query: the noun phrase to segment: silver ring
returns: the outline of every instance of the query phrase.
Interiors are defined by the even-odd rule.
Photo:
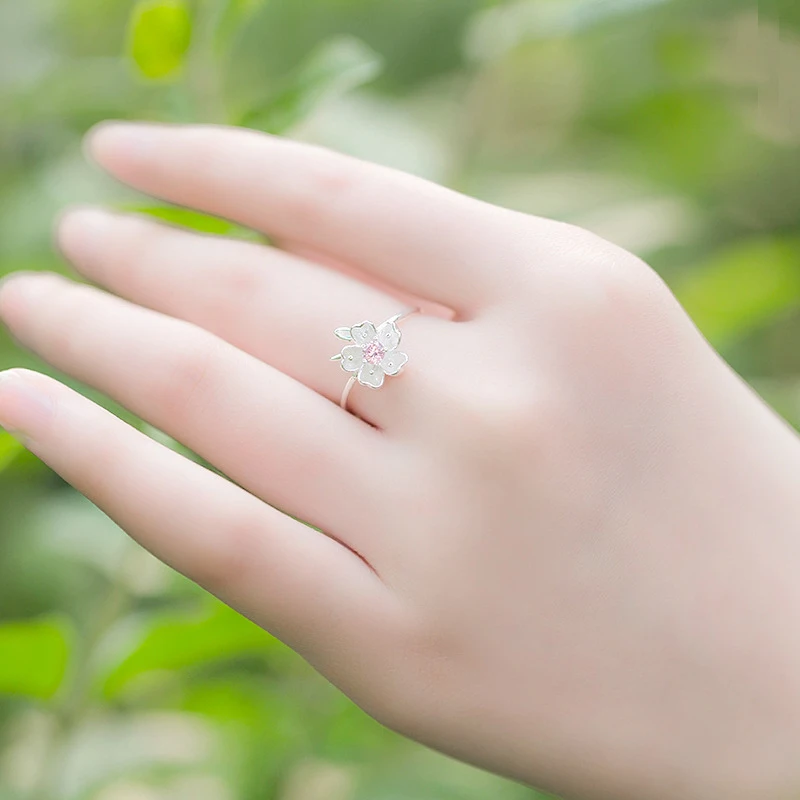
[[[343,370],[351,374],[343,390],[339,405],[346,410],[349,396],[356,383],[374,389],[380,388],[384,383],[386,376],[397,376],[408,362],[408,355],[399,349],[402,337],[398,323],[421,310],[415,307],[406,310],[390,318],[377,327],[371,321],[365,321],[351,327],[339,327],[334,332],[336,336],[347,343],[338,354],[334,355],[330,360],[339,362]]]

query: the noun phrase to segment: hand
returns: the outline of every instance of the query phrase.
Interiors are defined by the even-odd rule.
[[[283,249],[183,232],[140,218],[79,209],[62,218],[58,241],[77,270],[108,293],[53,276],[15,275],[0,291],[0,315],[18,339],[56,367],[97,388],[201,455],[234,482],[179,456],[52,379],[22,370],[6,372],[0,385],[0,421],[156,555],[286,641],[380,721],[438,749],[512,777],[580,798],[790,798],[800,790],[800,641],[795,628],[800,606],[800,447],[796,438],[726,367],[701,338],[660,280],[636,258],[579,229],[485,205],[414,178],[307,146],[238,130],[112,124],[91,135],[90,152],[107,171],[139,190],[266,231]],[[452,315],[417,314],[401,324],[408,368],[377,391],[356,385],[347,413],[336,404],[348,375],[328,360],[341,346],[332,331],[368,319],[378,323],[402,310],[410,295],[452,310]]]

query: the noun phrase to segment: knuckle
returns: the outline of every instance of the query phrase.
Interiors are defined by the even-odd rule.
[[[84,437],[80,448],[75,448],[76,455],[73,460],[74,478],[81,491],[101,505],[118,494],[120,481],[121,463],[119,448],[115,446],[116,439],[111,429],[101,417],[93,420],[93,437]]]
[[[205,398],[212,390],[220,355],[218,342],[214,337],[201,335],[191,327],[180,325],[170,341],[169,352],[162,360],[162,368],[155,373],[151,392],[154,402],[161,412],[168,415],[183,414],[193,411],[198,404],[202,405]]]
[[[120,246],[119,265],[117,269],[112,269],[104,279],[110,281],[121,278],[127,290],[139,295],[150,288],[152,270],[157,268],[162,264],[168,264],[181,259],[182,253],[175,240],[177,232],[169,226],[143,217],[129,217],[130,226],[123,242],[116,242]]]
[[[277,251],[273,252],[265,250],[263,246],[254,242],[219,240],[213,238],[207,243],[207,247],[216,247],[214,265],[224,264],[224,269],[215,272],[217,286],[207,299],[215,313],[224,319],[230,318],[232,314],[239,314],[243,298],[258,298],[259,302],[265,304],[264,314],[280,310],[275,291],[269,291],[273,265],[270,261],[282,258],[283,254]]]
[[[561,246],[567,266],[563,276],[568,285],[563,295],[567,300],[567,318],[583,327],[629,325],[644,313],[651,314],[653,309],[661,307],[668,293],[658,275],[638,257],[586,230],[569,225]]]
[[[491,391],[481,391],[468,402],[463,401],[461,410],[467,423],[468,429],[481,446],[490,449],[493,443],[506,443],[515,439],[531,428],[535,420],[534,402],[516,386],[506,388],[498,385]]]
[[[358,163],[322,148],[311,148],[305,159],[302,178],[298,180],[287,194],[286,201],[292,215],[306,223],[324,223],[332,214],[353,205],[352,196],[357,192],[360,181]]]
[[[247,576],[255,569],[262,569],[263,565],[258,557],[259,547],[264,535],[263,520],[252,514],[242,514],[241,516],[226,520],[214,530],[207,545],[196,550],[194,560],[186,569],[188,577],[213,593],[226,593],[233,585],[247,583]]]
[[[630,342],[632,337],[641,337],[654,328],[660,328],[670,295],[656,273],[643,265],[633,265],[629,263],[606,265],[593,273],[581,305],[581,318],[574,321],[578,333],[582,328],[587,334],[587,338],[594,339],[599,344],[607,343],[613,345]]]
[[[242,298],[250,298],[260,295],[264,287],[264,273],[253,268],[252,260],[242,259],[234,262],[227,268],[221,281],[223,290],[220,295],[225,296],[227,300],[233,300],[241,304]]]
[[[448,440],[454,441],[460,451],[467,450],[483,464],[502,458],[521,449],[526,451],[539,440],[546,416],[543,389],[522,380],[495,380],[486,384],[474,385],[465,390],[454,387],[447,391],[439,407],[443,409],[441,424],[445,425],[449,434]]]
[[[381,717],[388,726],[401,733],[424,732],[439,724],[441,701],[459,690],[454,682],[468,657],[464,640],[457,627],[432,622],[429,613],[417,611],[397,633],[397,646],[403,654],[402,669],[394,669],[382,685],[390,687],[381,699]]]
[[[58,294],[53,299],[50,309],[48,331],[51,339],[50,346],[57,347],[60,359],[65,359],[68,364],[76,363],[85,356],[87,341],[91,341],[91,315],[87,313],[87,307],[97,296],[98,290],[88,286],[77,284],[62,284],[59,280],[59,285],[53,284],[53,288],[58,290]]]

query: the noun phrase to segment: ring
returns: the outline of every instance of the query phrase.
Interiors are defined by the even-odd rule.
[[[375,326],[371,321],[365,321],[351,327],[339,327],[334,332],[338,338],[349,343],[337,354],[332,357],[331,361],[338,361],[344,371],[352,373],[343,390],[340,401],[340,406],[345,409],[351,391],[356,383],[376,390],[383,385],[386,376],[395,376],[401,372],[408,360],[407,354],[399,350],[402,335],[397,323],[421,310],[417,308],[410,308],[386,320],[379,326]]]

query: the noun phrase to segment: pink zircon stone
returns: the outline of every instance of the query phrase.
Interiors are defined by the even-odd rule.
[[[364,360],[373,365],[377,365],[381,363],[386,353],[386,349],[376,340],[372,340],[363,350]]]

